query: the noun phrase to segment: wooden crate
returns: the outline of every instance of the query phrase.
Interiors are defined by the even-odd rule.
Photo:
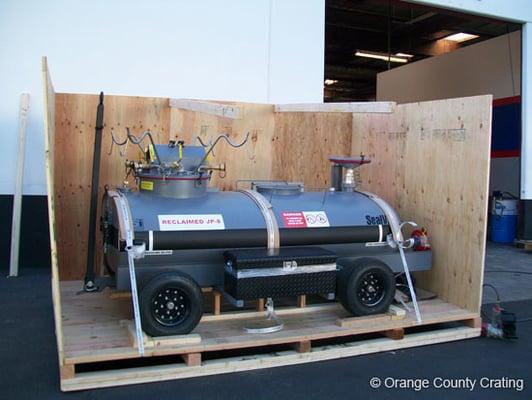
[[[478,336],[485,247],[491,125],[491,95],[400,105],[392,103],[351,103],[335,105],[274,105],[117,96],[107,96],[100,194],[104,185],[120,185],[123,178],[123,161],[116,150],[110,157],[105,155],[110,145],[109,130],[122,138],[127,125],[137,133],[150,128],[157,141],[164,142],[177,135],[190,143],[197,135],[207,141],[221,130],[237,141],[250,131],[251,143],[239,152],[225,146],[216,151],[216,162],[227,162],[228,171],[226,179],[215,178],[214,184],[231,190],[239,179],[268,179],[303,180],[307,187],[327,187],[329,178],[329,155],[365,154],[373,161],[359,170],[363,189],[376,193],[393,205],[404,220],[414,220],[429,229],[434,259],[432,270],[416,274],[417,284],[437,294],[437,299],[422,303],[423,324],[435,328],[431,331],[411,332],[415,324],[410,312],[399,322],[376,316],[338,325],[341,308],[287,310],[284,316],[287,326],[283,331],[261,337],[245,334],[241,329],[242,320],[252,316],[206,316],[194,332],[200,335],[201,343],[150,347],[146,359],[184,355],[189,365],[153,365],[124,370],[83,372],[84,366],[92,363],[138,358],[138,352],[129,338],[127,325],[119,322],[131,318],[130,302],[119,296],[102,300],[100,294],[73,296],[73,290],[81,288],[86,251],[94,123],[98,95],[55,93],[44,58],[46,159],[52,259],[52,283],[55,323],[62,388],[68,390],[211,374],[326,359]],[[199,362],[202,355],[221,351],[291,344],[304,353],[282,351],[282,355],[227,358]],[[336,347],[319,346],[322,339],[338,337],[354,338],[365,333],[385,334],[391,337],[352,342]],[[458,320],[467,326],[440,331],[437,324]],[[131,145],[126,156],[134,160],[137,151]]]

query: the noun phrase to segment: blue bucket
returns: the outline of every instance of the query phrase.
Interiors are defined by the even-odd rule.
[[[492,200],[492,205],[490,223],[491,221],[491,239],[493,242],[506,244],[513,243],[516,235],[517,222],[518,216],[518,201],[513,199],[502,199],[494,197]]]

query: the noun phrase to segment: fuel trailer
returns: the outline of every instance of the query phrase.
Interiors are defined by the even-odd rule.
[[[127,183],[121,188],[107,188],[103,198],[101,228],[104,238],[104,262],[119,290],[130,290],[132,281],[138,288],[140,318],[144,331],[153,336],[184,334],[191,332],[202,318],[202,287],[214,287],[235,305],[240,306],[247,300],[266,298],[271,306],[271,299],[299,295],[320,295],[330,300],[338,299],[346,310],[355,315],[367,315],[385,312],[393,300],[397,287],[410,288],[409,293],[417,307],[410,271],[429,270],[433,261],[425,230],[415,229],[408,239],[403,238],[402,229],[405,224],[416,225],[412,222],[402,222],[394,209],[379,196],[356,189],[356,168],[371,161],[363,157],[331,157],[331,186],[320,190],[307,190],[302,183],[279,181],[238,181],[234,191],[222,191],[208,185],[213,173],[224,174],[226,165],[212,165],[209,161],[216,145],[222,141],[238,148],[246,143],[233,144],[226,135],[221,135],[211,144],[187,145],[173,140],[168,144],[154,144],[148,131],[138,138],[129,133],[126,140],[138,144],[148,137],[151,142],[138,162],[126,161],[127,174],[134,177],[137,189],[132,189]],[[135,279],[131,279],[129,258],[134,258]]]

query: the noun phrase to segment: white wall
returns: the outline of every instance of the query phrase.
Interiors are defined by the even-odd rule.
[[[381,73],[377,77],[377,100],[392,100],[401,103],[488,94],[492,94],[495,99],[520,95],[521,43],[520,32],[514,32],[509,35],[502,36],[457,50],[453,52],[430,58]],[[519,196],[520,190],[520,158],[511,157],[509,158],[495,158],[491,160],[490,191],[497,190],[507,191]]]
[[[520,31],[513,33],[462,48],[455,51],[406,65],[378,74],[377,79],[377,100],[393,100],[401,103],[459,97],[488,94],[492,94],[495,99],[514,96],[520,94],[520,76],[521,50]],[[512,70],[514,79],[512,83]]]
[[[77,0],[1,0],[0,5],[0,127],[3,141],[0,163],[0,194],[13,193],[16,159],[18,98],[23,91],[31,94],[30,120],[28,124],[24,194],[42,194],[46,193],[43,150],[43,110],[40,65],[40,56],[47,55],[55,88],[57,92],[97,93],[102,90],[107,94],[218,99],[257,102],[321,102],[323,97],[324,39],[324,0],[197,0],[142,0],[89,1]]]

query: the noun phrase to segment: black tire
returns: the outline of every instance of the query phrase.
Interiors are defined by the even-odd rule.
[[[344,308],[351,313],[358,316],[377,314],[386,312],[393,300],[395,292],[395,279],[393,273],[387,265],[376,259],[365,258],[357,260],[352,264],[346,266],[339,272],[338,281],[338,296]]]
[[[163,273],[152,278],[142,289],[139,296],[140,310],[143,331],[152,336],[158,336],[177,335],[190,333],[200,321],[203,311],[203,302],[201,289],[193,279],[183,273]]]

